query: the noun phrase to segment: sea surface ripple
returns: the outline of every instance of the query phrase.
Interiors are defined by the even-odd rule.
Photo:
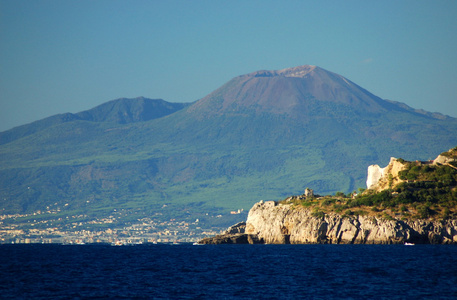
[[[19,299],[87,299],[91,298],[134,299],[433,299],[457,299],[457,247],[442,245],[418,245],[414,246],[388,245],[214,245],[195,246],[189,244],[181,245],[144,245],[115,247],[108,245],[50,245],[33,244],[29,245],[0,245],[0,297]]]

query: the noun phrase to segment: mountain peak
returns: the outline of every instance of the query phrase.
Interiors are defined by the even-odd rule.
[[[291,68],[281,69],[283,70],[278,71],[278,75],[279,74],[286,77],[298,77],[303,78],[307,75],[314,71],[317,67],[313,65],[302,65],[304,66],[299,66]]]
[[[159,99],[150,99],[143,97],[138,97],[133,99],[125,98],[116,99],[102,104],[89,110],[81,112],[76,115],[85,120],[103,122],[112,122],[122,124],[124,124],[150,120],[162,117],[175,112],[186,106],[186,104],[180,103],[172,103]]]
[[[274,77],[278,76],[287,77],[295,77],[304,78],[318,67],[311,65],[302,65],[304,66],[300,66],[278,70],[262,70],[243,75],[239,77],[245,76],[252,77]]]

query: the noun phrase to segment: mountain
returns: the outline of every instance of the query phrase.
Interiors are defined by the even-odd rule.
[[[77,114],[67,113],[55,115],[32,123],[14,128],[10,130],[0,133],[0,144],[4,144],[14,140],[40,131],[56,125],[77,120],[81,120],[99,122],[110,122],[120,124],[124,124],[150,120],[162,117],[175,112],[189,105],[188,103],[170,103],[160,99],[148,99],[143,97],[139,97],[134,99],[123,98],[107,102],[89,110],[83,111]]]
[[[55,116],[0,133],[0,191],[1,207],[5,213],[31,212],[52,207],[64,211],[104,214],[115,209],[131,210],[160,214],[165,218],[180,216],[187,217],[202,213],[202,223],[207,212],[225,213],[234,209],[247,208],[260,199],[277,199],[310,187],[320,193],[350,192],[365,185],[366,165],[387,163],[391,156],[425,160],[432,159],[434,154],[457,145],[457,119],[416,110],[398,102],[384,100],[370,93],[342,76],[314,66],[302,66],[278,71],[260,71],[236,77],[205,97],[191,104],[168,103],[162,100],[148,100],[143,98],[114,100],[85,112]]]

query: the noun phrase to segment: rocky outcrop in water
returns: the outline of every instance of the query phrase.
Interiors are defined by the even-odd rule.
[[[246,234],[245,231],[246,226],[246,222],[240,222],[228,228],[223,234],[214,236],[214,237],[205,238],[198,243],[203,244],[262,244],[265,242],[259,239],[257,235],[253,234]]]
[[[274,244],[402,244],[406,243],[429,244],[457,244],[457,220],[436,221],[418,220],[413,221],[389,220],[367,216],[343,216],[333,213],[327,214],[322,217],[314,216],[310,210],[303,207],[289,204],[280,204],[274,201],[260,202],[256,203],[251,209],[245,225],[244,232],[231,227],[224,234],[202,240],[201,243],[208,244],[246,243],[253,244],[259,243]],[[240,223],[234,226],[240,226]]]

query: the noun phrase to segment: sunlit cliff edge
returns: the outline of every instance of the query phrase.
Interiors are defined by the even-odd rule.
[[[359,189],[359,193],[354,192],[349,195],[338,193],[334,196],[317,196],[308,188],[303,195],[289,197],[282,201],[262,201],[255,203],[249,212],[246,222],[239,223],[231,227],[223,234],[203,239],[200,243],[207,244],[361,244],[457,244],[457,147],[439,155],[434,161],[406,161],[402,159],[391,158],[390,162],[384,169],[376,165],[368,166],[367,189]]]

